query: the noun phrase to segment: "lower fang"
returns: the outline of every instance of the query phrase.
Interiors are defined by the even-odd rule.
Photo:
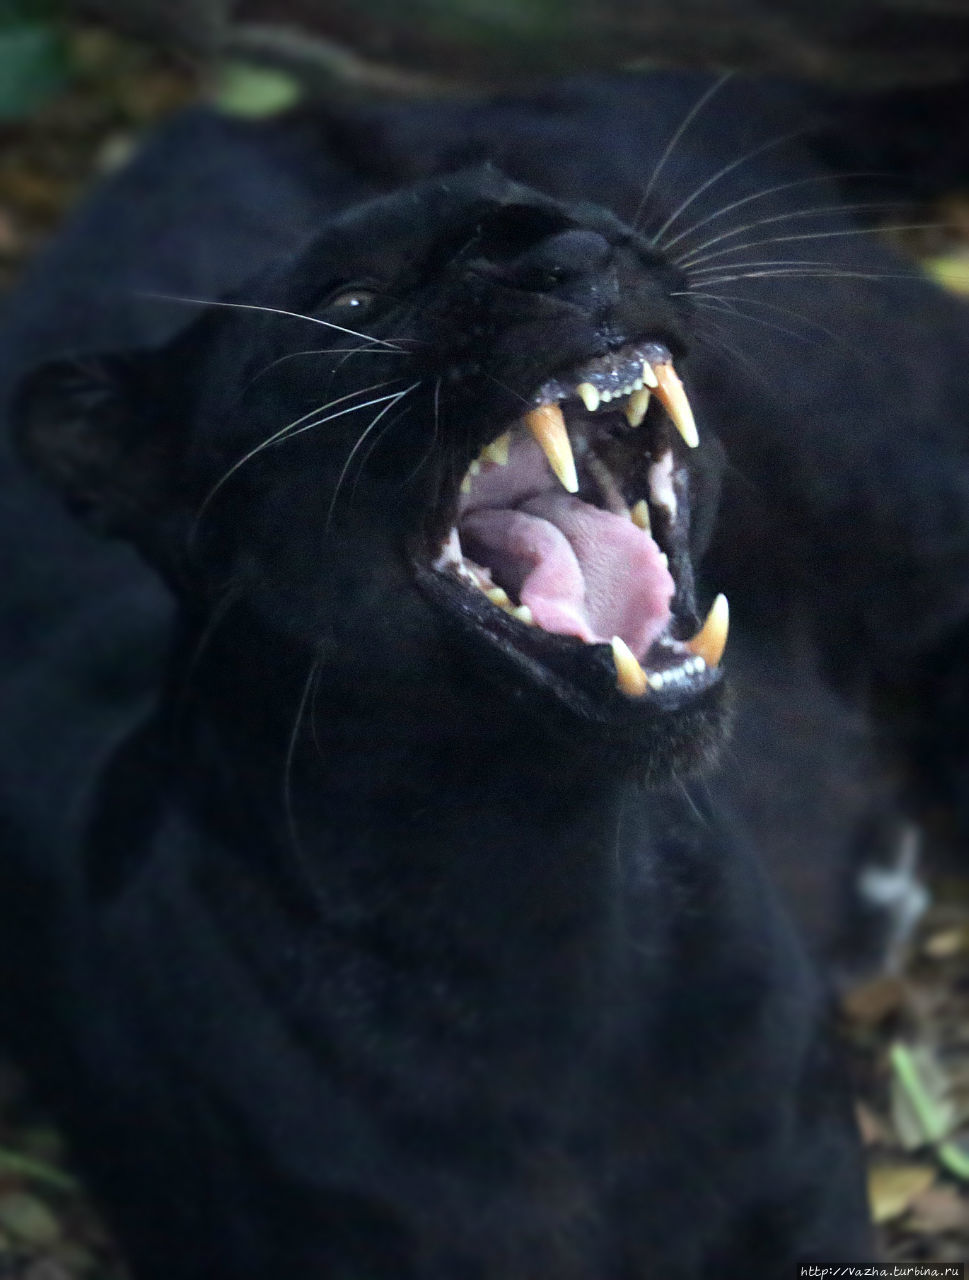
[[[613,636],[611,644],[617,679],[617,688],[623,693],[632,697],[641,697],[647,688],[647,677],[637,659],[623,640],[617,636]]]
[[[651,524],[648,505],[645,499],[640,499],[635,503],[630,512],[630,517],[633,523],[646,532],[651,532]]]
[[[492,462],[500,466],[506,466],[509,458],[510,440],[510,433],[506,432],[482,450],[481,458]]]
[[[729,605],[725,595],[719,594],[714,601],[702,627],[692,639],[686,642],[686,646],[696,657],[701,658],[708,668],[716,668],[719,664],[726,646],[729,627]]]
[[[634,391],[630,396],[625,409],[625,415],[630,426],[634,428],[640,426],[644,418],[650,401],[651,393],[649,389],[644,388]]]

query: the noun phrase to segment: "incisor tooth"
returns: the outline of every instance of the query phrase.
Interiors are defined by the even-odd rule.
[[[650,401],[651,393],[649,389],[644,388],[636,391],[629,397],[625,410],[625,414],[630,426],[634,428],[640,426],[644,418]]]
[[[590,382],[584,382],[576,385],[576,393],[582,400],[588,413],[594,413],[599,408],[600,398],[597,390]]]
[[[613,636],[611,644],[617,677],[617,688],[628,696],[641,697],[647,686],[647,677],[640,664],[626,644],[619,636]]]
[[[501,588],[496,586],[488,589],[485,593],[490,602],[500,607],[504,607],[510,604],[510,600],[506,592]]]
[[[510,432],[506,432],[488,445],[482,450],[481,457],[502,466],[507,465],[509,457],[510,439]]]
[[[654,389],[658,388],[658,380],[652,366],[648,361],[643,361],[643,383],[648,387]]]
[[[692,411],[683,386],[672,365],[668,363],[656,367],[657,385],[656,389],[657,395],[688,447],[695,448],[699,446],[699,438]]]
[[[721,593],[717,595],[701,628],[693,638],[686,642],[686,647],[695,655],[703,659],[707,666],[711,668],[717,667],[722,657],[727,641],[729,626],[729,608],[726,596]]]
[[[556,404],[545,404],[527,413],[524,418],[525,424],[543,451],[552,470],[568,492],[576,493],[579,487],[574,458],[561,408]]]
[[[646,532],[651,532],[651,524],[648,505],[646,499],[640,499],[633,506],[630,513],[630,517],[633,523]]]
[[[512,616],[526,625],[530,626],[534,625],[534,620],[532,612],[528,606],[524,605],[520,605],[512,610]]]

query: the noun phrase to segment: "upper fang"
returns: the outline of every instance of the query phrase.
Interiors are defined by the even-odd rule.
[[[524,415],[524,423],[544,453],[553,472],[568,492],[577,494],[579,485],[573,454],[561,407],[557,404],[544,404]]]
[[[657,366],[655,373],[657,380],[656,393],[685,443],[692,449],[699,446],[699,438],[691,407],[681,382],[671,363],[664,363]]]

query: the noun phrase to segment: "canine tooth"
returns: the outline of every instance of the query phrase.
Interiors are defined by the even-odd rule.
[[[648,482],[650,497],[653,506],[665,510],[671,520],[675,520],[678,512],[678,503],[673,479],[674,469],[673,453],[670,448],[655,462],[651,464],[648,470]]]
[[[648,361],[643,361],[643,381],[644,385],[655,390],[659,385],[657,377],[651,365]]]
[[[442,546],[438,557],[434,562],[434,568],[439,571],[454,566],[461,566],[463,562],[463,554],[457,527],[452,525],[446,540]]]
[[[488,445],[482,450],[481,458],[492,462],[500,466],[504,466],[508,464],[510,444],[510,432],[506,432]]]
[[[726,596],[721,593],[717,595],[701,628],[692,639],[686,642],[686,647],[694,654],[703,660],[706,666],[713,668],[717,667],[722,657],[727,641],[729,626],[729,608]]]
[[[506,592],[501,587],[494,587],[489,589],[485,593],[487,598],[495,605],[502,608],[510,604],[510,600]]]
[[[626,644],[619,636],[613,636],[611,644],[617,677],[617,688],[622,692],[633,697],[642,696],[647,686],[647,677],[640,664]]]
[[[659,398],[685,443],[691,448],[699,447],[699,438],[691,407],[681,382],[672,365],[667,362],[658,366],[656,371],[657,383],[656,390]]]
[[[577,395],[582,399],[586,409],[589,413],[594,413],[599,408],[600,398],[598,391],[590,382],[584,382],[577,385],[576,390]]]
[[[574,458],[562,411],[558,404],[545,404],[527,413],[524,419],[526,425],[545,455],[553,472],[568,492],[576,493],[579,487]]]
[[[646,532],[651,532],[651,526],[648,503],[645,499],[640,499],[633,506],[630,513],[630,517],[635,525]]]
[[[642,388],[641,386],[631,394],[625,409],[626,418],[632,428],[640,426],[645,416],[651,396],[650,390]]]
[[[534,625],[534,620],[532,612],[528,606],[524,605],[520,605],[511,611],[511,615],[526,625],[530,626]]]

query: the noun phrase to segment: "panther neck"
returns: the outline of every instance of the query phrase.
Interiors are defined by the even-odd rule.
[[[200,821],[215,829],[222,847],[279,875],[288,867],[298,897],[306,892],[323,912],[386,896],[401,919],[409,912],[451,921],[470,912],[500,947],[518,919],[528,931],[536,911],[579,926],[616,896],[618,824],[635,788],[592,743],[547,727],[540,718],[518,710],[514,698],[468,676],[431,686],[405,681],[381,690],[351,685],[343,672],[314,667],[312,661],[277,663],[256,695],[250,676],[222,661],[220,686],[205,680],[206,700],[195,704],[182,731],[177,759]]]

